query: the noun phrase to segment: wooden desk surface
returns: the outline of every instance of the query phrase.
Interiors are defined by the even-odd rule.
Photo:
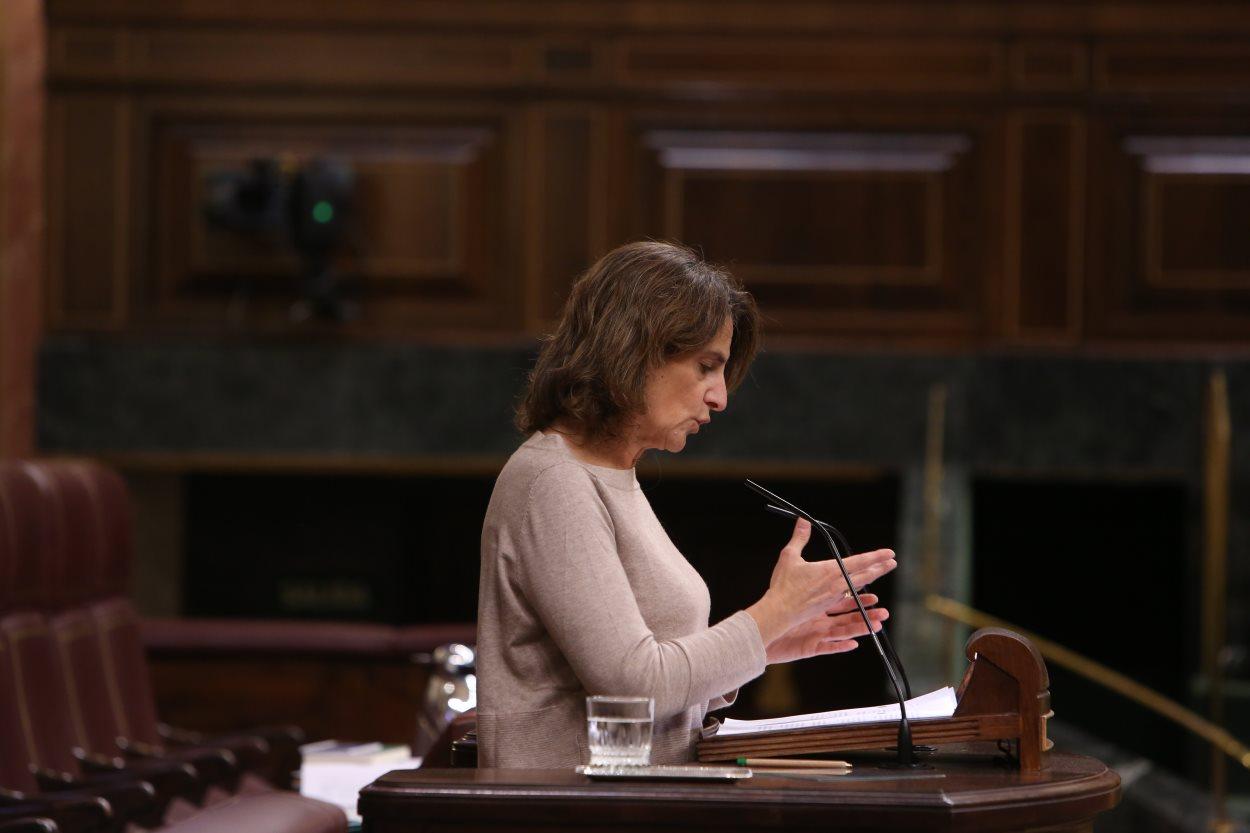
[[[935,758],[932,769],[906,773],[880,768],[876,758],[857,758],[854,773],[828,782],[763,776],[732,783],[593,781],[570,770],[487,770],[449,769],[394,771],[363,789],[359,805],[366,833],[420,833],[453,829],[463,832],[511,829],[534,831],[605,830],[666,830],[909,831],[1091,831],[1094,816],[1115,806],[1119,799],[1120,777],[1095,758],[1051,752],[1046,771],[1026,775],[977,750],[965,748]]]

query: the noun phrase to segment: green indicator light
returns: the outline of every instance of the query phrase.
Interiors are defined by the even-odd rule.
[[[324,224],[328,223],[333,219],[334,213],[334,209],[332,205],[329,201],[322,200],[317,202],[312,209],[312,215],[314,220],[318,223]]]

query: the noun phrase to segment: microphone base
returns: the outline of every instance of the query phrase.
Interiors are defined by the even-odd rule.
[[[917,753],[923,754],[935,751],[934,747],[922,746],[912,746],[912,758],[910,762],[902,760],[901,756],[891,760],[881,762],[880,767],[886,769],[906,769],[910,770],[933,769],[932,765],[917,758]],[[898,747],[886,747],[887,752],[899,753]]]

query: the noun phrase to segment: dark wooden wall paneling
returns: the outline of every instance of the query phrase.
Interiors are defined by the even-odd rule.
[[[0,458],[30,456],[35,444],[35,399],[36,355],[43,327],[41,315],[45,242],[43,165],[45,104],[42,82],[45,59],[41,7],[37,0],[12,0],[0,7],[0,234]]]
[[[942,4],[846,4],[673,2],[270,3],[222,8],[203,0],[169,6],[156,0],[50,0],[50,323],[53,331],[291,333],[296,264],[279,242],[250,240],[207,227],[200,208],[208,176],[269,154],[294,162],[320,153],[348,158],[359,176],[357,245],[341,266],[358,277],[361,316],[333,330],[363,337],[442,336],[463,340],[529,337],[550,326],[576,273],[609,247],[642,235],[683,239],[733,266],[767,307],[774,335],[908,344],[1085,346],[1111,343],[1250,342],[1250,10],[1233,4],[1095,3]]]

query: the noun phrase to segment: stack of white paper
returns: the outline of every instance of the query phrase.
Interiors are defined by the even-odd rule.
[[[421,758],[410,757],[385,761],[359,762],[334,762],[304,761],[299,776],[300,794],[339,805],[348,815],[349,821],[358,822],[360,817],[357,811],[358,798],[361,789],[388,772],[399,769],[413,769],[420,766]]]
[[[884,705],[831,711],[760,720],[744,720],[726,719],[717,732],[717,737],[744,734],[788,731],[798,729],[862,724],[900,720],[900,711],[897,702]],[[906,701],[906,709],[909,720],[949,717],[955,713],[957,701],[954,689],[948,686]]]

